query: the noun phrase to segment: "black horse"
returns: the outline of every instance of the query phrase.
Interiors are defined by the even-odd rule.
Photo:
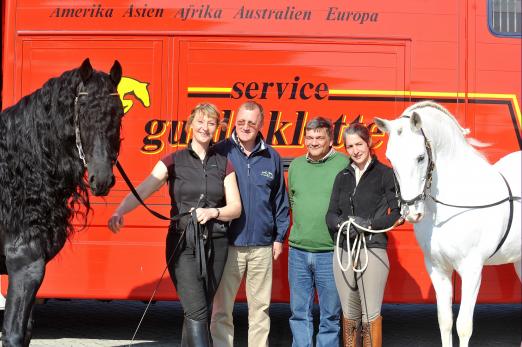
[[[112,170],[120,149],[120,129],[123,113],[123,107],[116,90],[122,74],[120,62],[116,61],[108,74],[94,70],[87,58],[79,68],[65,72],[59,77],[51,79],[33,93],[24,97],[15,105],[4,110],[0,116],[0,271],[9,275],[9,281],[2,333],[3,346],[29,346],[32,328],[32,312],[36,294],[43,280],[46,265],[62,248],[73,229],[72,221],[75,216],[81,216],[85,227],[87,214],[90,210],[88,188],[96,196],[106,195],[115,182]]]

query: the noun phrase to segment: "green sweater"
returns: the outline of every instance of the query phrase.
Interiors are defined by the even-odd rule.
[[[298,157],[291,162],[288,174],[289,192],[293,221],[289,239],[289,246],[312,252],[333,251],[334,245],[327,227],[325,216],[328,209],[334,181],[337,174],[348,165],[349,160],[346,156],[335,151],[323,162],[308,162],[305,156]]]

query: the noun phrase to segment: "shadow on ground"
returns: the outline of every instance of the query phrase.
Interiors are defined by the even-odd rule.
[[[88,300],[74,300],[70,301],[50,300],[45,304],[36,306],[35,311],[36,323],[31,346],[128,346],[146,305],[142,302],[130,301],[103,302]],[[440,340],[435,305],[388,304],[383,306],[383,346],[414,346],[431,347],[440,346]],[[469,345],[476,347],[520,346],[522,334],[522,304],[489,305],[477,305],[475,312],[474,331]],[[183,319],[182,309],[178,302],[159,302],[151,306],[132,346],[146,347],[179,346]],[[273,304],[270,311],[271,323],[270,347],[291,347],[291,334],[288,323],[290,313],[288,304]],[[236,304],[234,312],[236,336],[236,346],[247,346],[248,313],[246,303]],[[315,306],[314,313],[317,330],[318,310]],[[454,332],[454,346],[459,345]],[[459,306],[454,305],[455,318]]]

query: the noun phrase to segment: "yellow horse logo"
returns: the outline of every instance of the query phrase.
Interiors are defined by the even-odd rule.
[[[149,84],[145,82],[141,82],[135,79],[128,77],[122,77],[118,85],[117,90],[124,108],[124,113],[126,113],[130,110],[134,103],[132,100],[123,98],[127,95],[131,94],[135,96],[137,100],[139,100],[143,106],[148,108],[150,105],[150,97],[149,92],[147,88]]]

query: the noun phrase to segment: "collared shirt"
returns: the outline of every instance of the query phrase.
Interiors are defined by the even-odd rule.
[[[325,162],[328,158],[336,152],[334,148],[332,146],[330,150],[322,159],[316,160],[312,159],[309,155],[309,153],[306,154],[306,160],[310,163],[321,163]]]
[[[352,167],[354,168],[356,181],[356,186],[357,186],[362,176],[367,169],[371,162],[371,156],[369,156],[367,161],[362,170],[360,170],[358,166],[353,162],[351,164]]]
[[[262,139],[261,134],[258,134],[256,138],[255,145],[251,153],[251,154],[256,151],[261,151],[265,149],[265,143]],[[248,156],[243,145],[237,136],[236,132],[234,131],[231,136],[231,138],[234,142],[239,148],[242,153],[246,156]]]

